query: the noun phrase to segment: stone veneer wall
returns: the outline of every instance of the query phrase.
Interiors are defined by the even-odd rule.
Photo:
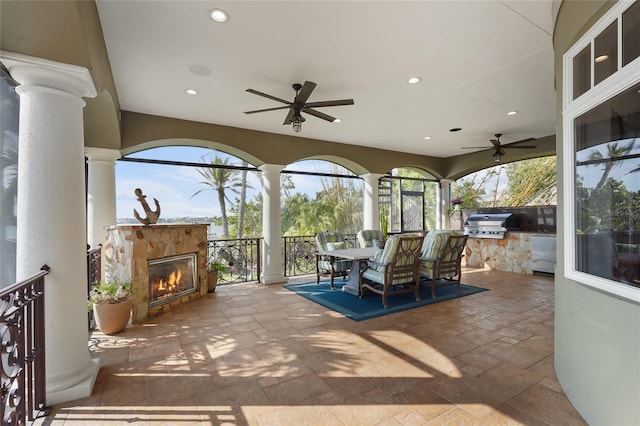
[[[107,279],[115,277],[124,282],[130,281],[134,292],[133,299],[133,322],[138,323],[207,294],[206,270],[207,262],[207,224],[197,224],[195,225],[160,225],[140,226],[134,225],[112,226],[107,229],[107,236],[104,249],[105,257],[105,274]],[[197,253],[197,286],[196,291],[149,310],[148,266],[147,261],[186,253]]]
[[[532,274],[531,243],[531,234],[527,233],[515,233],[507,232],[504,239],[494,239],[468,238],[465,250],[466,265],[472,267],[488,267],[492,269],[512,272]]]

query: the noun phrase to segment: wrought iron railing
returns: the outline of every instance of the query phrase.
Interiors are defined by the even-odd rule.
[[[48,414],[49,409],[46,405],[45,344],[44,309],[44,278],[50,268],[45,264],[40,272],[23,281],[14,284],[0,292],[0,338],[2,343],[0,368],[1,376],[1,413],[2,425],[21,425]]]
[[[214,260],[223,263],[226,267],[226,271],[218,274],[218,284],[224,284],[253,281],[259,281],[261,270],[261,250],[263,238],[247,238],[243,239],[208,239],[208,261]],[[316,269],[315,259],[316,245],[315,235],[307,235],[303,236],[282,236],[284,276],[294,276],[315,273]],[[358,247],[356,234],[345,234],[346,247]]]
[[[99,245],[92,250],[88,244],[87,247],[87,297],[89,297],[91,291],[91,287],[101,280],[101,251],[102,245]],[[88,311],[88,329],[91,330],[96,326],[93,314],[93,310]]]
[[[315,235],[308,235],[304,236],[283,236],[283,252],[284,276],[292,276],[315,273],[316,269],[315,256],[316,248]]]
[[[88,246],[87,249],[87,273],[88,291],[90,291],[92,285],[100,281],[101,277],[101,251],[102,245],[98,245],[97,247],[92,249]]]
[[[218,274],[218,284],[223,284],[252,281],[258,281],[261,273],[261,248],[262,238],[244,238],[242,239],[224,239],[208,240],[208,257],[209,261],[215,260],[225,265],[226,269],[224,272]]]
[[[316,260],[315,253],[317,250],[315,235],[307,235],[303,236],[283,236],[283,252],[284,276],[292,276],[310,274],[316,272]],[[356,234],[344,234],[345,238],[346,246],[352,248],[358,246]]]

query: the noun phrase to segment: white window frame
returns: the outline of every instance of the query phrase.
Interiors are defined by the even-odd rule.
[[[565,189],[563,198],[564,206],[564,234],[565,248],[564,253],[565,277],[583,284],[625,299],[640,302],[640,289],[633,286],[582,272],[576,269],[575,184],[576,180],[575,169],[576,165],[574,135],[575,119],[640,82],[640,58],[636,58],[622,69],[622,13],[635,2],[622,0],[614,6],[570,49],[563,55],[563,178]],[[618,21],[618,71],[614,73],[594,87],[593,44],[596,37],[617,19]],[[573,58],[591,43],[591,74],[590,89],[574,100],[573,95]]]

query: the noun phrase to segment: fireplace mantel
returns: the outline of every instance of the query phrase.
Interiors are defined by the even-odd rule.
[[[206,272],[207,258],[207,224],[194,224],[186,225],[165,224],[161,225],[127,225],[111,226],[107,228],[107,236],[104,249],[107,275],[117,277],[122,281],[130,281],[133,289],[133,322],[138,323],[172,309],[176,306],[183,304],[207,294]],[[149,293],[148,261],[188,253],[196,253],[197,257],[198,285],[196,291],[165,304],[151,308],[148,307]]]

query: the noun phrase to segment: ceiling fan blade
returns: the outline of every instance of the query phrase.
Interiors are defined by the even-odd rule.
[[[304,105],[307,100],[316,86],[316,83],[308,81],[305,81],[305,82],[301,89],[295,98],[294,103],[301,105]]]
[[[326,114],[314,110],[309,108],[303,107],[301,110],[304,112],[314,116],[325,120],[331,122],[335,121],[335,118]]]
[[[284,106],[280,107],[276,107],[264,109],[250,111],[246,111],[245,114],[250,114],[264,112],[278,110],[289,108],[291,108],[288,106]]]
[[[253,89],[247,89],[246,91],[253,94],[264,97],[289,105],[291,104],[291,102],[276,97],[262,92],[257,91]]]
[[[323,101],[307,103],[303,106],[311,108],[324,107],[334,106],[349,105],[353,105],[354,103],[353,99],[344,99],[342,100]]]
[[[283,123],[283,125],[286,125],[291,124],[294,113],[295,113],[294,108],[290,108],[289,112],[286,117]]]

